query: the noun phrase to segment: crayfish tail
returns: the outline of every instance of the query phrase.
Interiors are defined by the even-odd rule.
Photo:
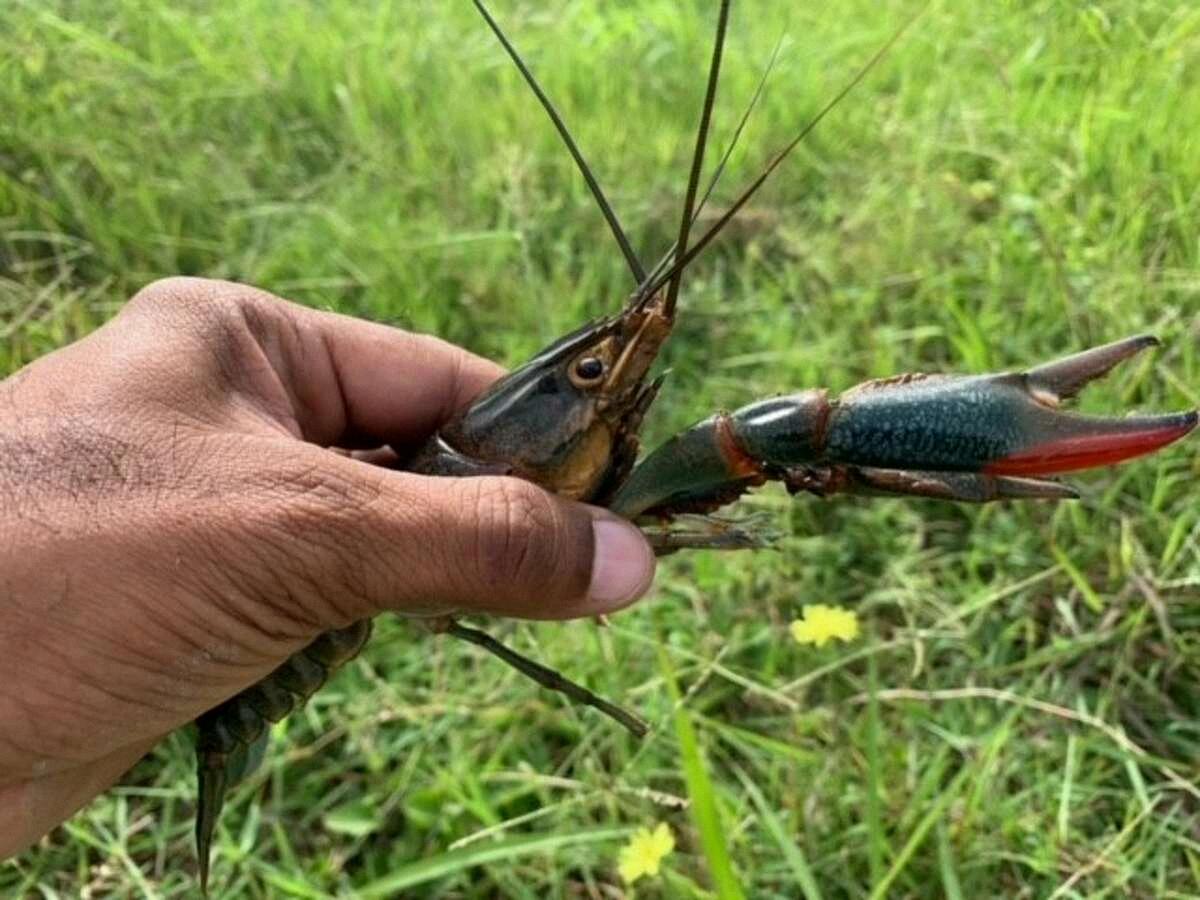
[[[358,653],[370,635],[372,621],[364,619],[341,629],[322,634],[263,679],[198,718],[196,742],[198,797],[195,829],[201,887],[206,896],[207,882],[213,838],[228,788],[253,772],[260,764],[270,737],[270,724],[282,720],[320,688],[330,674]]]
[[[198,801],[195,828],[200,889],[202,896],[208,897],[208,880],[212,843],[216,825],[222,809],[228,784],[228,777],[225,761],[222,755],[200,753],[198,757],[197,775],[198,787]]]

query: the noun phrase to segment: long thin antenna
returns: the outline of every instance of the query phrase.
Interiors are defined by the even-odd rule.
[[[550,118],[577,165],[608,224],[636,281],[640,285],[646,281],[645,270],[633,249],[614,211],[560,115],[518,52],[508,39],[481,0],[473,0],[475,5],[520,72]]]
[[[654,280],[646,293],[653,294],[670,280],[673,285],[677,277],[738,212],[790,153],[866,76],[890,50],[903,34],[924,11],[924,7],[907,20],[836,95],[804,127],[795,138],[773,157],[764,170],[691,248],[680,247],[675,265],[667,272]]]
[[[783,42],[782,34],[777,41],[753,94],[703,194],[692,217],[692,225],[694,226],[715,189],[752,113],[761,98],[767,82],[777,62]],[[649,272],[645,286],[656,280],[671,262],[675,254],[676,246],[674,243]]]
[[[679,236],[676,242],[677,253],[682,253],[686,250],[693,214],[696,194],[703,164],[709,126],[718,82],[727,22],[731,0],[722,0],[718,20],[704,101],[681,220]],[[674,313],[682,278],[682,267],[676,266],[671,275],[666,299],[663,308],[663,315],[669,319]]]

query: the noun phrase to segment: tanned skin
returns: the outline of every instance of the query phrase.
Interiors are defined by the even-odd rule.
[[[430,478],[379,465],[403,458],[502,373],[500,367],[437,339],[305,308],[239,284],[172,278],[144,289],[116,318],[87,338],[32,363],[0,385],[0,859],[22,850],[110,785],[162,737],[262,677],[318,634],[385,611],[433,617],[454,612],[559,619],[600,615],[626,606],[649,587],[654,558],[637,529],[605,511],[558,498],[527,482],[505,477]]]

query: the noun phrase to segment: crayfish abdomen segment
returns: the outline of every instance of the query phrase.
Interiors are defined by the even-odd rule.
[[[213,835],[227,788],[255,769],[271,723],[280,721],[301,705],[320,688],[334,671],[358,654],[370,636],[372,620],[364,619],[339,630],[323,633],[267,676],[197,719],[196,753],[199,800],[196,821],[196,835],[202,891],[206,891],[209,859]]]

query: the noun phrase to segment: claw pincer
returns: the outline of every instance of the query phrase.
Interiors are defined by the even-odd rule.
[[[959,500],[982,501],[1011,497],[1069,497],[1075,492],[1060,483],[1030,477],[1074,471],[1111,464],[1149,453],[1189,433],[1197,423],[1197,412],[1118,418],[1084,416],[1061,411],[1058,404],[1123,360],[1157,343],[1153,337],[1137,336],[1096,348],[1025,372],[968,376],[914,374],[865,383],[830,401],[824,391],[808,391],[764,401],[708,418],[657,449],[637,468],[614,500],[614,509],[627,516],[708,511],[733,500],[745,490],[768,480],[782,480],[791,488],[826,494],[840,491],[921,495]]]

